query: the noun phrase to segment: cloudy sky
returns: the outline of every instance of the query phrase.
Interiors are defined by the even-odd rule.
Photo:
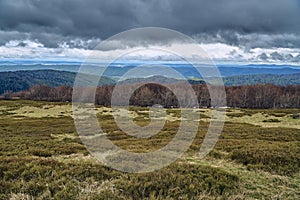
[[[195,39],[208,54],[217,62],[243,62],[252,63],[256,62],[269,63],[287,63],[300,64],[300,0],[177,0],[71,0],[0,0],[0,59],[52,59],[81,60],[90,54],[98,43],[118,33],[132,28],[151,27],[162,27],[172,29],[183,33]],[[133,47],[127,44],[113,44],[102,50],[105,55]],[[151,45],[152,40],[145,41],[146,45]]]

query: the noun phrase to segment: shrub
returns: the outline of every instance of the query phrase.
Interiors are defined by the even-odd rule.
[[[300,171],[300,159],[298,153],[297,155],[297,150],[291,151],[292,147],[287,146],[283,146],[279,147],[274,145],[266,145],[266,147],[254,146],[237,150],[235,150],[230,154],[230,158],[236,161],[245,165],[250,169],[261,169],[275,174],[291,176]],[[298,149],[299,152],[299,146]]]
[[[292,114],[292,118],[295,119],[299,119],[300,118],[300,114]]]
[[[262,121],[265,122],[271,122],[272,123],[273,122],[274,123],[275,121],[276,123],[281,121],[280,120],[271,118],[272,119],[267,119]]]

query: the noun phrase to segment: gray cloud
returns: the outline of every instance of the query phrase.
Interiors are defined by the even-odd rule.
[[[284,56],[278,53],[278,52],[274,52],[270,54],[271,59],[274,60],[284,60]]]
[[[242,48],[247,52],[254,48],[274,48],[272,47],[279,48],[300,48],[300,34],[292,33],[282,33],[284,34],[276,33],[272,33],[268,34],[264,33],[257,33],[243,34],[233,31],[218,31],[220,32],[210,34],[206,33],[198,34],[193,37],[198,41],[205,43],[225,43],[234,46],[238,46]]]
[[[285,60],[290,60],[290,61],[294,59],[292,58],[294,58],[292,54],[287,54],[284,56]]]
[[[61,46],[62,45],[66,45],[71,48],[76,48],[93,49],[101,40],[98,38],[93,37],[89,38],[78,37],[70,36],[65,36],[57,34],[51,33],[43,33],[33,32],[27,33],[15,31],[0,31],[0,46],[4,45],[10,41],[20,41],[20,44],[21,43],[25,40],[29,40],[38,42],[44,45],[45,47],[50,48],[57,48]],[[22,46],[21,44],[19,45]]]
[[[268,60],[269,57],[265,54],[267,53],[263,53],[259,55],[258,58],[259,59],[264,61]]]
[[[283,54],[283,53],[281,54],[276,51],[272,53],[269,56],[265,53],[263,53],[257,56],[257,59],[263,61],[269,61],[270,58],[273,61],[281,61],[295,63],[299,63],[300,61],[300,52],[298,55],[294,56],[293,55],[288,53],[289,54]]]
[[[292,58],[292,62],[300,63],[300,52],[298,55]]]
[[[47,47],[56,48],[63,44],[80,48],[93,48],[101,40],[128,29],[147,26],[156,26],[170,28],[187,34],[204,43],[215,42],[220,42],[243,47],[247,50],[257,47],[263,48],[276,47],[284,47],[295,48],[300,47],[300,2],[296,0],[253,0],[249,1],[233,0],[189,0],[185,1],[179,0],[112,0],[108,1],[100,0],[53,0],[49,1],[31,0],[1,0],[0,5],[0,46],[11,40],[22,40],[26,39],[37,40]],[[117,48],[116,44],[111,44],[106,50]]]

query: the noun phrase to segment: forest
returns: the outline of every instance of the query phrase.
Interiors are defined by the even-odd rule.
[[[300,108],[300,85],[295,85],[279,86],[271,84],[254,84],[256,85],[232,86],[225,86],[227,106],[234,108],[261,108],[265,109],[270,108]],[[181,95],[186,95],[186,89],[184,86],[180,87],[180,84],[168,84],[167,87],[154,83],[146,83],[141,86],[131,95],[129,103],[134,106],[140,106],[144,107],[159,104],[166,108],[176,107],[180,107],[178,100],[174,93],[169,88],[176,87],[180,94]],[[44,85],[35,85],[25,91],[12,93],[6,93],[1,97],[5,99],[17,98],[31,100],[35,100],[61,102],[68,102],[72,101],[72,94],[73,88],[70,86],[65,85],[65,86],[52,87]],[[194,84],[192,87],[198,100],[199,107],[206,108],[212,107],[209,91],[206,84]],[[95,101],[96,105],[111,106],[111,96],[115,86],[112,85],[97,86],[97,91],[95,97]],[[77,88],[82,92],[82,95],[91,95],[92,88],[88,87]],[[121,90],[126,91],[132,87],[136,87],[135,83],[118,86]]]
[[[14,71],[0,72],[0,94],[2,94],[9,91],[13,92],[17,92],[27,90],[32,86],[39,85],[45,85],[53,87],[64,85],[73,86],[77,74],[75,72],[52,70],[47,70],[30,70]],[[231,75],[229,70],[223,78],[224,85],[229,86],[249,85],[260,84],[270,84],[286,86],[289,85],[300,85],[300,73],[288,74],[259,74],[237,75],[233,75],[238,71],[230,71],[233,73]],[[118,83],[127,84],[131,84],[139,82],[151,82],[168,83],[172,83],[180,81],[180,80],[168,77],[156,76],[144,78],[132,78],[121,81]],[[116,84],[118,78],[123,74],[116,74],[114,68],[110,68],[109,72],[107,76],[102,76],[98,84],[99,86],[106,85],[111,85]],[[201,78],[192,78],[188,76],[186,78],[190,84],[194,85],[201,84],[204,82]],[[93,75],[89,75],[87,74],[82,77],[87,84],[88,84],[99,77]],[[188,75],[192,75],[190,71],[186,71],[190,73]],[[284,73],[284,70],[281,72]],[[267,71],[269,73],[271,72]]]

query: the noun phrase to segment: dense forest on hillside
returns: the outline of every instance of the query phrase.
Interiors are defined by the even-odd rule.
[[[72,72],[63,71],[49,70],[34,70],[30,71],[26,71],[6,72],[0,72],[0,94],[7,92],[15,92],[27,90],[32,86],[37,85],[46,85],[52,87],[60,86],[64,85],[73,86],[76,75],[76,73]],[[111,78],[103,77],[99,84],[99,85],[106,84],[114,84],[114,82]],[[88,79],[96,78],[91,75],[85,75],[86,79],[86,83],[90,83]]]
[[[251,75],[235,76],[225,77],[223,78],[224,82],[224,84],[228,86],[235,85],[235,86],[240,85],[246,85],[261,84],[265,84],[284,85],[299,85],[300,83],[300,74],[298,73],[296,74],[261,74]]]
[[[60,71],[52,70],[34,70],[32,71],[1,72],[0,73],[0,94],[7,92],[17,92],[27,90],[32,86],[37,85],[46,85],[51,87],[55,87],[64,85],[73,86],[76,75],[75,72]],[[280,75],[276,74],[258,74],[254,75],[241,75],[235,76],[223,77],[224,83],[227,86],[249,85],[260,84],[288,85],[300,85],[300,74],[284,74]],[[176,79],[159,76],[152,76],[154,77],[140,78],[132,78],[121,82],[118,84],[133,84],[139,82],[148,82],[171,83],[178,82],[178,80]],[[110,85],[115,84],[115,80],[109,77],[102,77],[98,85]],[[203,80],[199,79],[189,79],[190,84],[204,84]],[[85,75],[84,77],[87,84],[97,77],[92,75]]]

